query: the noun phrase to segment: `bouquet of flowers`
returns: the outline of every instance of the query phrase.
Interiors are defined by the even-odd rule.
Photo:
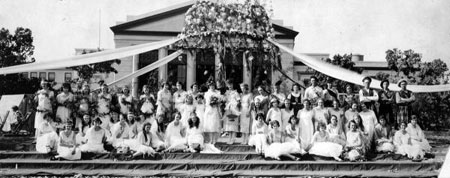
[[[219,98],[215,96],[211,96],[211,98],[210,105],[213,106],[218,105],[220,103]]]

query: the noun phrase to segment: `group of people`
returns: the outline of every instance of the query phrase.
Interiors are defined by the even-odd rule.
[[[337,159],[362,160],[367,152],[373,150],[380,152],[394,152],[416,159],[423,158],[424,153],[430,151],[430,147],[417,123],[417,118],[411,117],[410,105],[414,100],[414,96],[406,87],[407,82],[403,80],[398,83],[403,90],[395,94],[388,89],[389,81],[382,81],[383,90],[378,92],[370,88],[371,78],[363,79],[364,87],[359,92],[359,97],[351,88],[346,91],[343,104],[339,101],[336,85],[328,84],[325,90],[317,85],[317,78],[311,77],[311,85],[302,93],[300,85],[294,83],[291,93],[286,95],[280,91],[280,82],[276,83],[271,90],[259,85],[255,95],[251,92],[248,84],[239,84],[240,91],[227,79],[225,87],[209,81],[207,91],[201,92],[197,83],[191,86],[189,91],[183,90],[181,82],[176,82],[176,91],[171,91],[169,84],[164,83],[156,96],[150,93],[150,86],[144,86],[140,97],[133,97],[128,87],[124,87],[121,93],[110,93],[107,85],[101,85],[99,94],[90,90],[89,85],[84,85],[78,92],[72,92],[70,84],[63,84],[57,96],[46,81],[41,83],[42,89],[37,92],[35,99],[37,106],[35,125],[37,141],[35,150],[47,153],[53,151],[58,153],[57,158],[72,159],[80,159],[81,152],[101,153],[113,150],[133,150],[133,156],[150,156],[157,152],[171,152],[176,151],[222,153],[215,146],[220,136],[228,136],[227,143],[232,145],[239,134],[242,138],[242,143],[255,146],[256,152],[278,160],[282,156],[299,159],[293,155],[307,153]],[[399,131],[395,132],[392,121],[393,114],[386,105],[396,103],[400,105]],[[376,115],[373,110],[376,101],[381,105]]]

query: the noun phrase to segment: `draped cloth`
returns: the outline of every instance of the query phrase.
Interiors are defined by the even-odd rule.
[[[362,85],[362,81],[365,76],[353,71],[345,69],[335,65],[325,62],[321,60],[317,60],[309,56],[302,54],[296,53],[291,49],[278,43],[271,39],[266,39],[271,43],[290,54],[296,58],[297,58],[306,65],[311,68],[324,74],[340,80],[352,83],[358,85]],[[408,85],[408,89],[415,93],[426,93],[435,92],[450,91],[450,84],[443,85]],[[372,79],[371,87],[377,89],[381,89],[380,86],[381,82],[380,80]],[[393,91],[400,91],[399,87],[395,85],[390,85],[390,89]]]

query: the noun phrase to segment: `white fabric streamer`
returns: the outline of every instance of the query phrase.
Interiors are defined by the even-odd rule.
[[[365,76],[353,71],[342,68],[338,66],[327,63],[321,60],[317,60],[309,56],[301,54],[296,53],[291,49],[280,44],[276,42],[271,39],[267,39],[268,41],[297,58],[306,65],[317,71],[318,71],[324,74],[340,80],[346,81],[358,85],[362,85],[363,83],[362,81]],[[407,89],[415,93],[424,93],[439,92],[450,91],[450,84],[443,85],[408,85]],[[377,89],[381,89],[380,86],[381,81],[372,78],[372,82],[371,87]],[[398,91],[401,89],[395,84],[388,87],[393,91]]]
[[[181,39],[179,38],[175,39],[172,39],[138,45],[120,48],[93,53],[89,54],[54,60],[20,65],[0,68],[0,74],[8,74],[26,72],[42,70],[63,68],[83,65],[97,63],[116,59],[130,56],[157,49],[174,43]]]

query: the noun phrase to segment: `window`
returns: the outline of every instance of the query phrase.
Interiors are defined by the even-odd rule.
[[[51,81],[55,81],[55,72],[49,72],[48,75],[48,80]]]
[[[65,82],[70,82],[72,79],[72,73],[68,72],[65,72],[64,79]]]
[[[28,74],[30,74],[28,72],[24,72],[21,74],[24,78],[28,78]]]
[[[30,74],[30,78],[37,78],[38,76],[37,77],[37,72],[31,72]]]
[[[40,72],[39,74],[39,78],[45,80],[46,80],[47,76],[46,77],[46,72]]]

